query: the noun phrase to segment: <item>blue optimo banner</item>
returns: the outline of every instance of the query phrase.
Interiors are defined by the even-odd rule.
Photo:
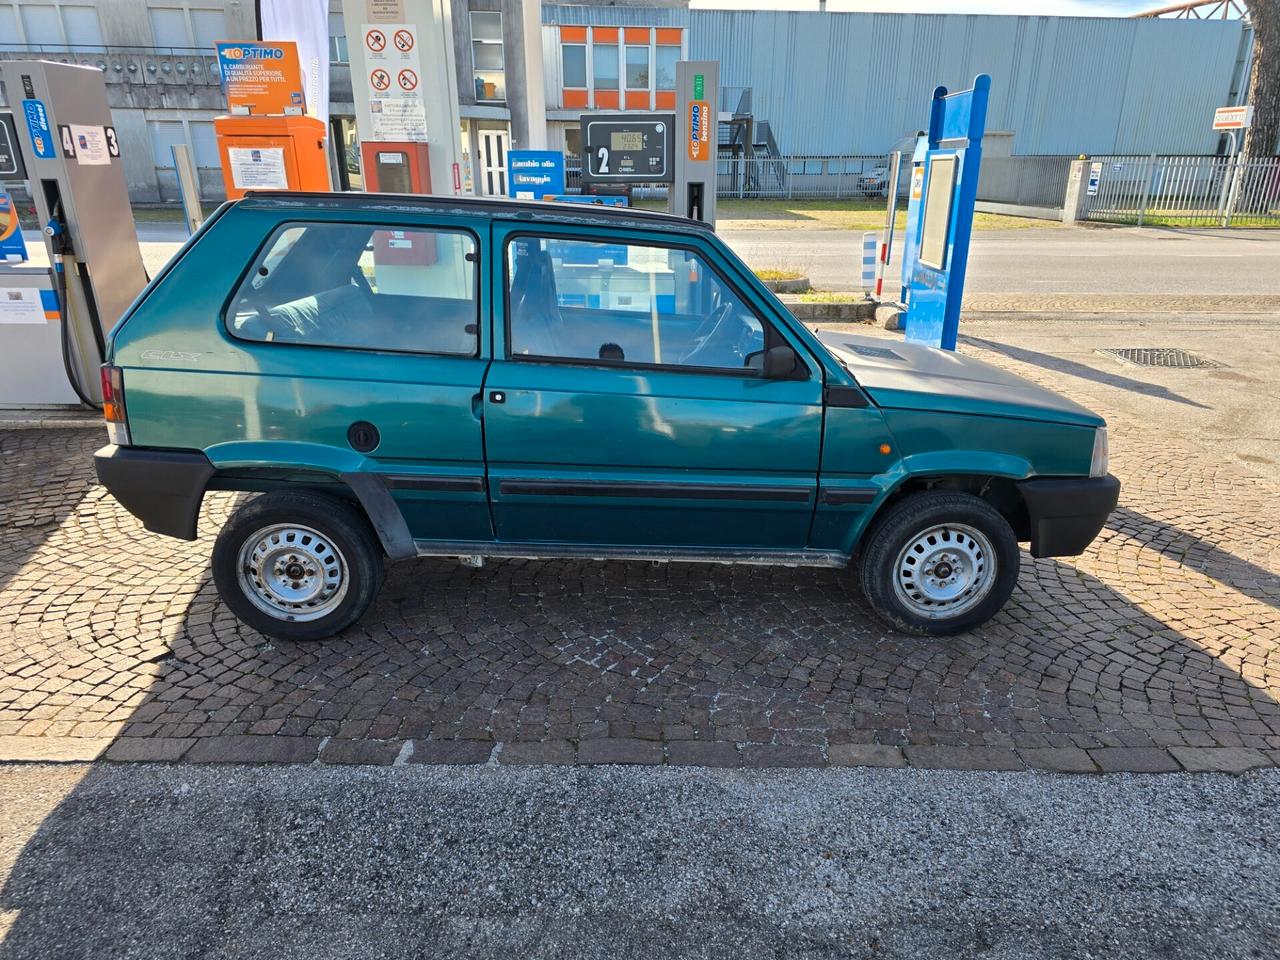
[[[507,180],[509,197],[517,199],[540,199],[565,194],[565,162],[563,153],[553,151],[512,150],[507,153]]]
[[[28,261],[28,255],[22,233],[17,211],[10,196],[4,191],[0,189],[0,262],[19,263]]]

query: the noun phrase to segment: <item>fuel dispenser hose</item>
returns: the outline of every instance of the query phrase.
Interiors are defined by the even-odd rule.
[[[60,341],[63,366],[71,386],[82,403],[91,408],[101,410],[102,404],[95,401],[89,396],[81,383],[70,355],[70,317],[67,287],[64,268],[64,254],[56,257],[54,272],[56,293],[59,303],[59,311],[62,317]]]

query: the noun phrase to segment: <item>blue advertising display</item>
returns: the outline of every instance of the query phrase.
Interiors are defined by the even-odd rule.
[[[919,147],[913,160],[912,194],[908,210],[908,243],[904,259],[907,287],[906,340],[955,350],[977,188],[991,77],[982,73],[976,77],[972,89],[948,95],[945,86],[934,89],[929,127],[922,159]],[[923,168],[916,167],[923,158]]]
[[[0,262],[18,263],[25,262],[29,259],[16,209],[10,196],[4,191],[0,189]]]
[[[554,195],[565,194],[565,162],[563,153],[553,151],[512,150],[507,153],[507,177],[509,197],[519,199],[542,199]]]
[[[56,159],[56,146],[50,126],[47,112],[41,100],[33,99],[22,100],[24,114],[33,148],[37,157],[44,159]]]

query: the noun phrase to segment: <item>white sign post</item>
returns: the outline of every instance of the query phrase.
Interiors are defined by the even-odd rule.
[[[1251,125],[1254,109],[1252,105],[1240,105],[1217,108],[1214,114],[1212,130],[1226,132],[1229,138],[1228,167],[1224,173],[1222,198],[1220,202],[1221,226],[1228,227],[1235,203],[1241,167],[1238,151],[1242,146],[1237,137],[1236,131],[1246,129]]]

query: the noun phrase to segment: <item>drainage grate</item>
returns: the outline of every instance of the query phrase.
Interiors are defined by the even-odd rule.
[[[892,350],[887,348],[858,345],[852,345],[848,348],[858,354],[866,357],[890,360],[903,360],[901,356]]]
[[[1095,353],[1135,366],[1188,369],[1195,368],[1213,368],[1225,366],[1220,362],[1206,358],[1179,348],[1113,348],[1111,349],[1097,349]]]

